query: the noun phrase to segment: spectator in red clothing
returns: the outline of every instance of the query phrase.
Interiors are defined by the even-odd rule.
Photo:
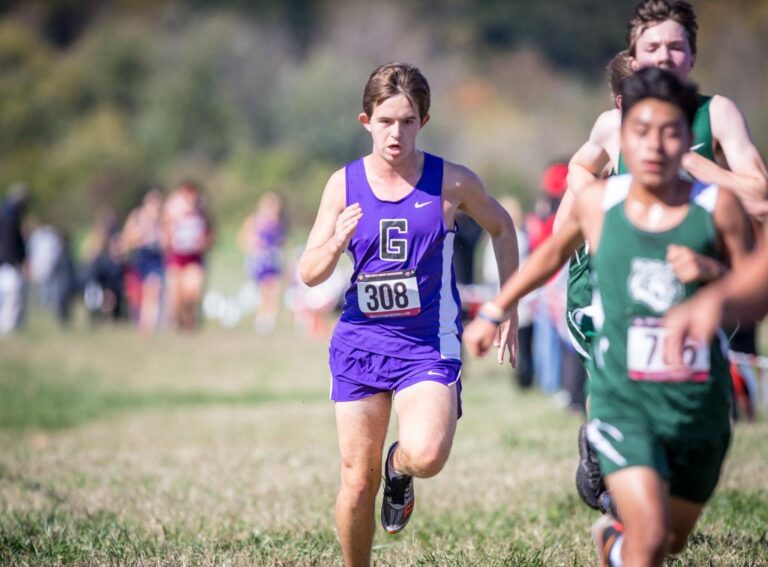
[[[542,190],[536,201],[535,211],[527,216],[525,225],[529,240],[530,250],[532,251],[548,238],[552,233],[555,215],[560,201],[567,187],[567,163],[563,161],[557,161],[548,166],[542,175],[540,184]]]

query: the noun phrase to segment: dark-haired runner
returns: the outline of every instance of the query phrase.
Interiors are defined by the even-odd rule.
[[[571,218],[528,261],[520,272],[507,281],[496,300],[481,309],[480,316],[465,330],[465,341],[471,353],[484,354],[496,329],[490,319],[501,318],[508,308],[557,270],[585,239],[589,244],[590,263],[595,281],[595,337],[591,345],[592,363],[589,440],[595,450],[622,522],[606,514],[592,529],[602,566],[617,567],[623,565],[662,566],[666,554],[681,552],[703,508],[715,488],[730,439],[729,415],[731,387],[726,356],[718,340],[704,345],[687,344],[683,366],[669,366],[664,356],[661,319],[667,310],[695,292],[706,280],[706,274],[684,277],[675,270],[671,256],[682,245],[716,265],[722,262],[737,266],[742,262],[751,237],[748,220],[738,199],[727,188],[680,179],[678,169],[692,139],[691,128],[697,104],[697,91],[667,71],[651,68],[642,70],[622,83],[621,147],[630,173],[591,184],[577,197]]]
[[[768,170],[752,140],[743,115],[733,101],[721,95],[700,96],[692,131],[693,136],[690,149],[682,159],[681,169],[694,179],[731,187],[751,215],[760,219],[768,213]],[[627,37],[630,66],[635,70],[647,67],[657,67],[670,71],[686,81],[696,62],[698,25],[693,7],[687,2],[680,0],[644,0],[638,4],[629,19]],[[569,186],[557,215],[555,225],[560,226],[569,215],[574,196],[591,183],[607,168],[620,174],[627,172],[619,147],[620,109],[615,109],[600,114],[587,141],[574,155],[569,165]],[[593,330],[591,311],[592,292],[586,251],[581,249],[575,255],[569,268],[567,321],[569,330],[583,359],[588,357],[590,336]],[[598,506],[603,488],[599,470],[594,465],[582,426],[579,436],[580,463],[577,472],[577,487],[583,500],[593,507]],[[687,247],[675,248],[671,262],[678,276],[702,269],[712,272],[712,268],[702,266],[707,261]],[[754,329],[743,328],[734,338],[745,345],[740,349],[754,348]]]

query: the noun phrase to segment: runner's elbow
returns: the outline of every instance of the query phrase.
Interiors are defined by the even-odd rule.
[[[330,275],[327,270],[323,271],[319,270],[308,262],[300,261],[299,266],[299,277],[304,284],[309,287],[314,287],[324,282]]]
[[[300,279],[306,286],[313,287],[320,283],[315,275],[309,267],[304,264],[305,263],[300,262],[299,267],[299,275]]]

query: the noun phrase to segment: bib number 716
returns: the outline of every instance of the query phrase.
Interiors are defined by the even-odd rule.
[[[710,369],[710,352],[709,345],[696,344],[688,339],[683,348],[683,367],[670,367],[664,360],[664,340],[666,336],[666,331],[658,318],[637,318],[632,321],[628,330],[627,343],[627,362],[629,378],[635,380],[665,382],[682,382],[686,381],[701,382],[708,380]]]

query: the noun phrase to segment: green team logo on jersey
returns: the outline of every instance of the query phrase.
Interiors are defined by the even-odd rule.
[[[629,296],[634,302],[641,303],[658,313],[664,313],[682,298],[684,294],[684,288],[682,284],[677,278],[671,266],[662,260],[645,258],[634,258],[631,264],[631,271],[629,275],[627,285]]]

